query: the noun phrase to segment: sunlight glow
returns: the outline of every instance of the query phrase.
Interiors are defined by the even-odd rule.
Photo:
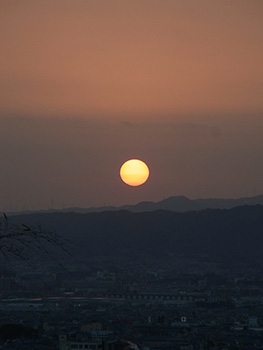
[[[137,159],[133,159],[126,161],[121,167],[120,172],[120,176],[123,181],[127,184],[131,186],[137,186],[141,185],[146,182],[149,176],[149,169],[147,165],[142,161]]]

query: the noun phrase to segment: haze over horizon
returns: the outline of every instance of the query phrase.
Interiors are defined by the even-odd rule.
[[[261,68],[263,59],[263,2],[259,0],[217,1],[199,0],[175,1],[171,0],[131,1],[48,0],[13,2],[3,0],[0,4],[1,53],[0,62],[0,194],[0,210],[12,210],[58,208],[74,206],[81,207],[133,204],[143,201],[157,201],[171,196],[184,195],[190,198],[211,197],[239,198],[263,193],[263,98],[263,72]],[[141,158],[150,168],[150,180],[137,188],[131,188],[120,181],[119,172],[121,164],[129,158]]]

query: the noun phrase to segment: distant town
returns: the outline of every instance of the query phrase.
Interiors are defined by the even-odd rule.
[[[52,227],[57,223],[63,232],[71,232],[71,243],[74,249],[69,254],[61,255],[48,250],[45,258],[34,251],[24,257],[1,258],[0,283],[0,350],[14,349],[63,350],[79,349],[102,350],[188,350],[263,349],[263,262],[259,235],[262,230],[262,205],[235,208],[222,211],[212,210],[180,214],[163,211],[137,214],[124,211],[92,214],[72,214],[64,213],[42,214],[41,219]],[[201,235],[205,230],[202,221],[223,241],[217,252],[212,245],[206,245],[213,236]],[[120,236],[117,229],[123,223],[135,231],[131,223],[135,217],[138,231],[132,238],[128,229]],[[37,221],[35,216],[22,215],[13,219],[15,223],[32,221]],[[147,226],[150,231],[152,242],[147,237],[147,245],[143,246],[142,238]],[[186,226],[181,220],[187,220],[191,235],[179,230]],[[160,236],[169,245],[162,245],[158,239],[159,221],[162,228]],[[88,231],[85,244],[82,240],[81,227]],[[170,229],[176,240],[179,250],[175,250],[175,244],[169,236]],[[257,242],[251,246],[246,242],[246,236]],[[236,255],[236,245],[239,252],[245,251],[251,255]],[[186,240],[178,239],[182,233],[186,236]],[[101,251],[97,245],[107,244]],[[212,218],[213,224],[207,221],[207,217]],[[106,242],[109,233],[111,244]],[[242,226],[236,226],[236,222],[242,222]],[[179,222],[179,229],[173,222]],[[231,241],[234,247],[228,249]],[[246,225],[251,225],[249,233]],[[154,229],[149,223],[154,222]]]

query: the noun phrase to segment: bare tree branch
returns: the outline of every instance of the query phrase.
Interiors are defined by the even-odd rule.
[[[50,258],[58,263],[55,257],[53,256],[47,246],[56,246],[58,247],[68,254],[71,255],[65,245],[65,244],[71,242],[60,238],[55,232],[42,230],[42,228],[40,224],[35,227],[32,227],[25,224],[18,225],[11,223],[5,213],[3,213],[3,220],[0,220],[0,254],[7,258],[12,256],[23,260],[27,260],[29,256],[31,250],[36,248],[42,253],[50,257]]]

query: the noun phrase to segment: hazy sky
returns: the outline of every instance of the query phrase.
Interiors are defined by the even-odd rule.
[[[0,143],[0,210],[78,206],[120,205],[146,200],[159,200],[172,195],[185,195],[191,198],[202,197],[237,197],[263,193],[263,68],[263,0],[257,0],[34,0],[1,0],[0,5]],[[150,167],[150,178],[145,185],[135,188],[123,184],[119,178],[119,167],[128,158],[141,158]]]

